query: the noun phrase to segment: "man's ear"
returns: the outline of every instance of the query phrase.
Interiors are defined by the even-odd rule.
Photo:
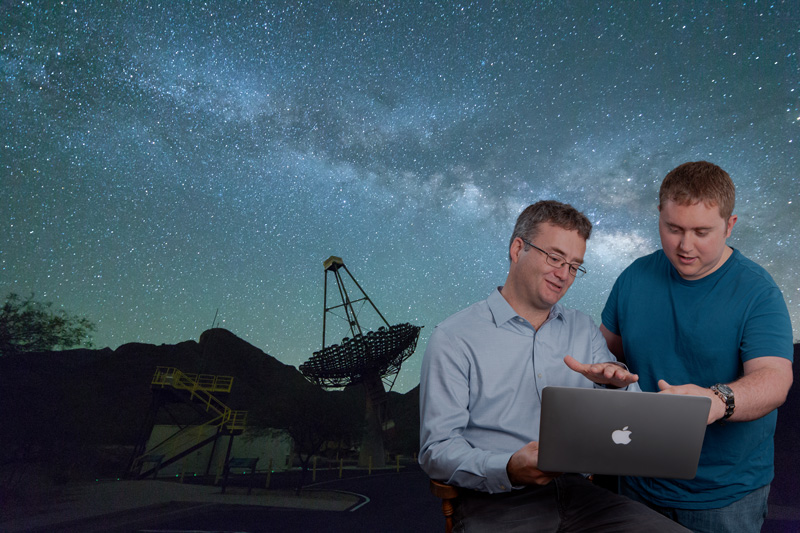
[[[517,237],[512,241],[509,252],[509,255],[513,264],[518,262],[520,252],[524,249],[525,245],[521,238]]]
[[[726,222],[726,233],[725,238],[729,238],[731,236],[732,230],[734,226],[738,219],[738,215],[731,215]]]

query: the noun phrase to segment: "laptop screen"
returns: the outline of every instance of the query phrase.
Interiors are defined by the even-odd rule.
[[[546,387],[543,391],[539,443],[539,469],[546,471],[690,479],[695,477],[712,399],[705,397],[588,388]]]

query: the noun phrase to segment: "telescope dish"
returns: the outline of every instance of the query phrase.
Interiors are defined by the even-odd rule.
[[[340,257],[332,256],[323,262],[325,273],[325,292],[322,349],[314,353],[311,358],[300,366],[300,372],[313,383],[328,389],[339,388],[360,383],[367,379],[373,379],[377,376],[392,387],[403,362],[414,353],[421,328],[407,323],[390,325],[351,274]],[[327,314],[340,309],[344,311],[349,330],[350,336],[343,338],[340,344],[326,346]],[[376,331],[365,331],[359,322],[355,304],[361,303],[370,305],[383,324]],[[328,307],[328,274],[334,275],[342,304]],[[353,286],[348,292],[342,270],[349,276],[351,283],[362,295],[352,300],[349,293],[354,292]]]
[[[311,358],[300,366],[301,373],[313,382],[325,388],[339,388],[359,383],[371,376],[378,375],[384,380],[398,373],[403,362],[414,353],[421,327],[405,323],[387,327],[381,327],[376,331],[369,331],[365,334],[358,333],[352,338],[344,338],[341,344],[328,346],[314,353]]]
[[[421,327],[405,323],[390,325],[351,274],[340,257],[332,256],[323,262],[325,277],[322,348],[298,368],[309,381],[327,389],[333,389],[362,383],[366,390],[366,429],[360,452],[359,464],[365,465],[384,466],[384,458],[382,434],[395,426],[388,413],[388,401],[384,383],[391,389],[403,362],[414,353]],[[338,310],[343,310],[349,333],[340,344],[326,345],[327,316]],[[368,303],[380,319],[381,326],[374,330],[364,330],[358,319],[358,313],[355,305],[360,303],[362,310]],[[328,306],[328,274],[335,277],[341,304]],[[349,276],[351,288],[349,292],[342,271]],[[351,293],[361,292],[361,296],[351,300]]]

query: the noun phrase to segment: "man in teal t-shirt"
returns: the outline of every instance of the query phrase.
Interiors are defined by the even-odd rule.
[[[603,310],[601,329],[612,352],[640,376],[640,387],[645,391],[708,396],[713,399],[697,475],[693,480],[623,478],[623,494],[646,503],[694,531],[723,532],[759,531],[766,515],[769,485],[773,477],[773,439],[777,417],[776,409],[784,402],[792,381],[792,328],[784,298],[768,272],[726,244],[737,218],[733,213],[735,188],[727,172],[707,161],[681,164],[664,178],[659,195],[659,231],[663,249],[635,261],[618,278]]]

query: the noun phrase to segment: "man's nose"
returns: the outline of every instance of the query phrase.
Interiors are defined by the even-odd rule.
[[[693,250],[694,240],[689,232],[686,232],[682,234],[679,245],[681,250],[685,251],[689,251]]]
[[[561,267],[556,268],[554,272],[558,278],[564,280],[568,278],[570,274],[569,273],[569,265],[568,263],[564,263]]]

